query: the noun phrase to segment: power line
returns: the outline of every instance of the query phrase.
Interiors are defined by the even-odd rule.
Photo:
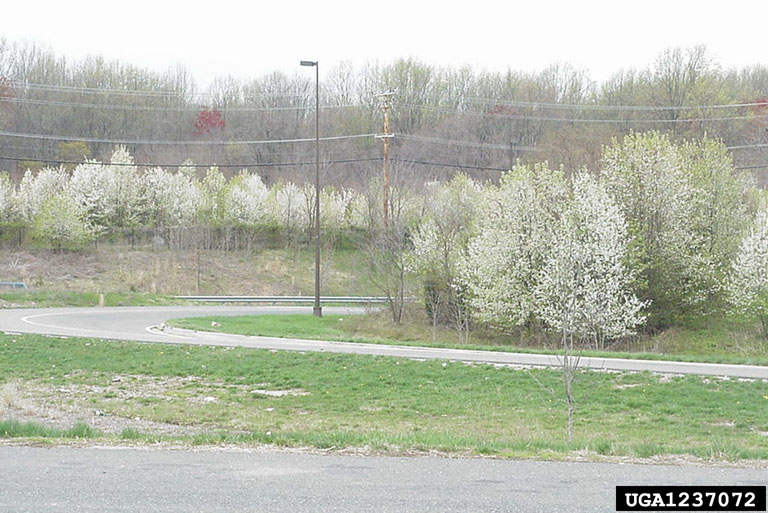
[[[759,165],[741,166],[737,166],[733,169],[740,170],[759,169],[763,169],[768,168],[768,164],[764,164],[766,165]]]
[[[489,98],[467,97],[455,97],[450,98],[468,102],[536,108],[568,109],[569,110],[596,110],[619,111],[674,111],[739,108],[746,107],[768,107],[768,101],[727,104],[672,106],[632,105],[612,105],[578,104],[555,103],[509,100],[500,100]]]
[[[0,102],[7,103],[49,106],[111,110],[146,111],[193,112],[199,112],[203,106],[173,107],[125,105],[69,102],[54,100],[41,100],[24,98],[0,97]],[[286,111],[292,111],[311,110],[312,106],[305,106],[301,107],[213,107],[225,113],[230,112]],[[322,110],[342,108],[361,107],[361,105],[355,104],[343,104],[341,105],[325,105],[320,107]]]
[[[464,115],[490,118],[520,120],[528,120],[554,122],[610,124],[653,123],[673,123],[690,122],[723,121],[751,120],[768,118],[768,115],[736,116],[729,117],[695,118],[663,119],[604,119],[582,118],[557,118],[542,116],[485,113],[466,111],[455,111],[433,107],[401,103],[396,103],[396,105],[407,108],[424,110],[460,116]]]
[[[274,162],[225,164],[149,163],[104,163],[96,161],[80,161],[60,159],[51,159],[35,157],[13,157],[0,155],[0,160],[22,162],[39,162],[49,164],[94,164],[113,167],[159,167],[164,168],[168,167],[175,168],[185,167],[194,168],[209,168],[213,167],[224,168],[242,168],[308,166],[314,165],[315,161]],[[419,160],[398,158],[393,160],[397,162],[413,164],[417,164],[451,168],[482,170],[506,172],[508,168],[498,168]],[[382,156],[375,157],[342,159],[336,159],[325,161],[329,164],[372,162],[382,162]]]
[[[462,102],[534,108],[551,109],[620,111],[679,111],[717,109],[728,109],[748,107],[768,107],[768,101],[724,104],[672,106],[634,105],[607,105],[528,101],[522,100],[511,100],[482,97],[454,96],[448,96],[444,98]],[[10,80],[5,83],[13,86],[28,89],[48,91],[73,92],[87,94],[95,93],[100,94],[108,93],[124,95],[170,97],[201,97],[216,98],[217,94],[209,93],[186,93],[178,91],[166,91],[108,88],[29,83],[16,80]],[[239,98],[286,97],[300,98],[307,95],[296,93],[271,93],[263,92],[241,96]]]
[[[448,145],[472,147],[482,149],[497,149],[507,151],[511,149],[515,150],[530,151],[542,151],[536,147],[516,145],[513,144],[483,143],[431,137],[400,134],[393,134],[395,138],[406,140],[411,140],[421,142],[434,143]]]
[[[507,168],[496,168],[477,166],[456,164],[435,162],[417,160],[407,159],[399,159],[393,159],[398,162],[414,164],[418,164],[435,166],[452,168],[467,169],[481,170],[496,171],[505,172],[510,170]]]
[[[129,140],[88,138],[46,134],[37,134],[23,133],[0,131],[0,136],[13,137],[29,139],[63,141],[114,144],[141,145],[252,145],[273,144],[294,143],[315,142],[315,138],[271,140],[231,141],[179,141],[145,140]],[[377,134],[371,133],[369,134],[362,134],[339,136],[320,137],[320,141],[326,141],[365,138],[374,138]]]
[[[727,146],[726,149],[729,150],[752,149],[753,148],[764,148],[768,147],[768,143],[762,143],[760,144],[741,145],[731,146]]]
[[[15,87],[34,90],[88,94],[102,94],[107,93],[120,95],[139,96],[174,97],[189,98],[196,97],[201,98],[214,98],[217,96],[211,93],[186,93],[178,91],[167,91],[124,89],[71,86],[44,84],[27,83],[22,81],[12,80],[4,82]],[[257,93],[243,96],[244,99],[266,97],[294,97],[298,98],[306,95],[294,93]]]
[[[33,157],[12,157],[0,155],[0,160],[4,160],[20,162],[37,162],[49,164],[93,164],[112,167],[172,167],[209,168],[213,167],[224,168],[272,167],[305,166],[314,165],[316,161],[298,162],[277,162],[255,163],[221,164],[187,164],[183,163],[179,164],[173,163],[104,163],[96,161],[80,161],[56,159],[45,159]],[[372,157],[370,158],[341,159],[325,161],[330,164],[381,161],[381,157]]]

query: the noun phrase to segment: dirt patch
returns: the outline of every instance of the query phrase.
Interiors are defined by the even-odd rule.
[[[206,381],[197,376],[177,377],[163,377],[121,374],[109,376],[87,377],[79,375],[71,376],[66,385],[47,383],[39,380],[17,381],[5,384],[0,389],[0,419],[13,419],[24,422],[36,422],[52,428],[69,429],[80,420],[107,434],[119,434],[125,429],[134,429],[144,434],[178,436],[199,434],[209,432],[221,427],[209,424],[180,424],[148,420],[136,415],[125,413],[136,409],[130,407],[139,404],[168,405],[198,407],[221,405],[225,407],[232,397],[254,395],[262,396],[266,399],[308,394],[301,389],[275,390],[264,388],[268,384],[246,385],[237,385]]]

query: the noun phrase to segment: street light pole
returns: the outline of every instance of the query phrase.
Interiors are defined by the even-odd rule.
[[[315,293],[313,311],[313,315],[317,317],[322,317],[322,308],[320,305],[320,194],[319,169],[320,169],[319,158],[319,61],[300,61],[301,66],[311,66],[315,67],[316,73],[316,126],[315,134],[316,136],[315,197]]]

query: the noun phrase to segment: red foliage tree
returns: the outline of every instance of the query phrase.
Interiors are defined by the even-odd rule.
[[[222,116],[221,112],[217,108],[211,109],[207,107],[202,107],[193,125],[195,129],[193,133],[197,135],[209,134],[214,130],[225,128],[225,121]]]

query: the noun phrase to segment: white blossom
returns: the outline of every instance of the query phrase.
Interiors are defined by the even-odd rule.
[[[14,189],[10,181],[8,174],[4,173],[0,173],[0,222],[7,222],[14,219],[15,215]]]
[[[282,226],[289,229],[296,228],[304,228],[308,226],[308,221],[304,215],[304,210],[302,207],[302,195],[298,187],[289,181],[275,186],[274,219]]]
[[[62,167],[57,168],[43,168],[36,175],[30,170],[26,171],[19,186],[17,193],[14,199],[15,205],[15,209],[21,219],[28,222],[32,221],[39,210],[42,203],[51,197],[59,194],[63,192],[67,186],[68,182],[68,176],[66,170]]]
[[[768,210],[763,209],[758,214],[754,226],[743,240],[738,253],[732,265],[731,277],[728,288],[730,301],[735,311],[757,316],[762,322],[764,333],[768,338]]]
[[[551,249],[554,229],[559,212],[567,199],[567,189],[561,172],[550,170],[546,164],[531,166],[517,166],[503,177],[500,186],[486,188],[486,198],[477,214],[478,234],[469,244],[467,257],[462,267],[461,278],[470,293],[471,306],[479,319],[502,328],[521,326],[533,320],[536,314],[535,285],[545,257]]]
[[[231,181],[228,205],[228,216],[238,223],[248,225],[267,224],[270,206],[268,202],[270,191],[258,174],[244,171]]]
[[[157,167],[149,170],[142,176],[142,187],[148,221],[156,226],[172,227],[179,226],[187,226],[193,223],[200,200],[200,190],[187,175],[180,173],[171,173],[161,168]]]
[[[556,228],[553,244],[536,279],[535,291],[537,316],[551,329],[590,343],[599,348],[604,348],[605,341],[633,334],[636,327],[644,323],[646,318],[642,311],[647,305],[636,297],[631,288],[634,277],[625,264],[628,240],[627,225],[618,206],[610,197],[603,186],[584,171],[573,176],[573,198],[567,205],[563,205],[560,220]]]

